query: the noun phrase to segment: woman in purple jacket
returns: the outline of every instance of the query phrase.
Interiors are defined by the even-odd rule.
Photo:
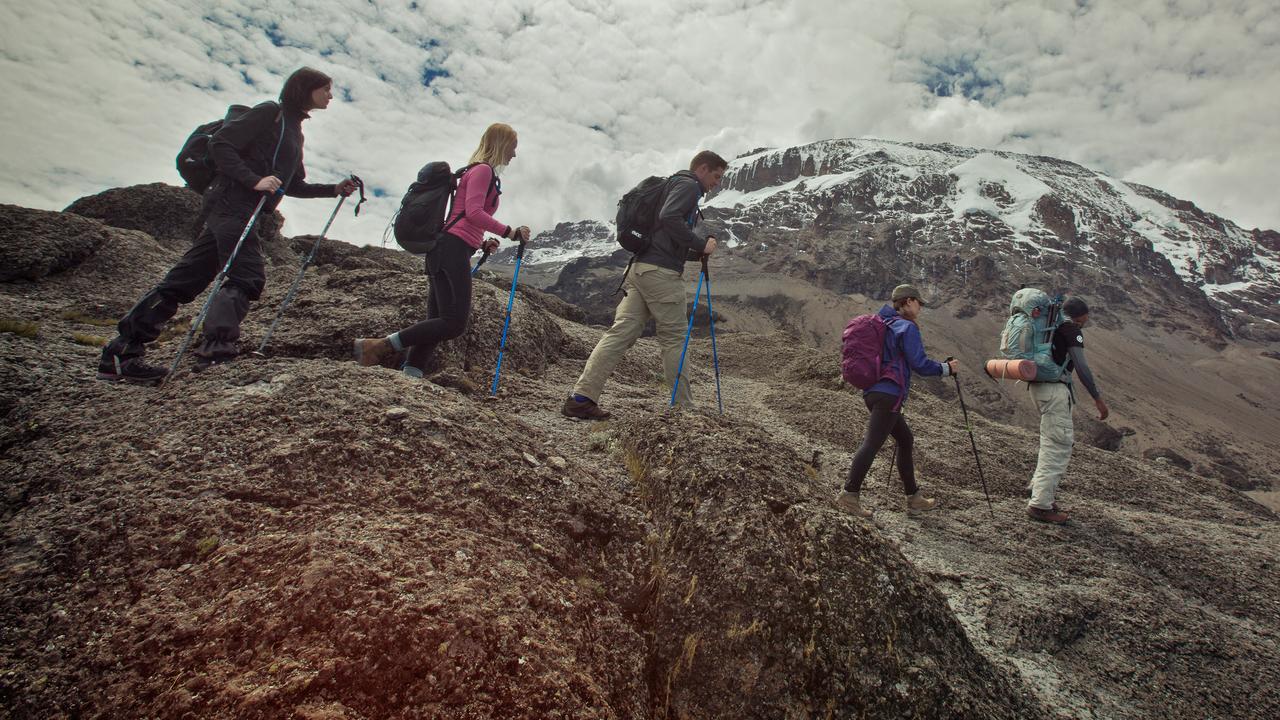
[[[408,356],[402,370],[408,375],[421,378],[428,359],[438,343],[460,336],[465,331],[471,307],[472,291],[470,260],[475,251],[483,248],[491,253],[497,246],[497,240],[484,240],[485,232],[505,238],[528,241],[531,232],[527,226],[513,228],[498,221],[494,216],[499,204],[501,185],[498,176],[516,155],[517,135],[508,124],[496,123],[488,127],[459,182],[453,205],[445,225],[449,227],[426,257],[426,270],[430,280],[427,319],[382,338],[359,338],[354,341],[355,360],[362,366],[377,365],[396,352],[408,350]]]
[[[863,443],[854,455],[844,490],[837,498],[837,505],[842,509],[859,517],[868,518],[873,514],[860,505],[860,489],[877,453],[890,434],[897,444],[898,469],[904,485],[909,510],[927,511],[936,507],[936,500],[925,498],[916,483],[913,459],[913,435],[902,413],[902,407],[909,393],[912,369],[924,376],[945,376],[955,374],[959,367],[954,359],[941,363],[927,357],[916,320],[923,307],[918,290],[910,285],[899,285],[892,292],[891,305],[884,305],[878,313],[887,326],[883,359],[886,370],[883,378],[864,392],[864,401],[871,412]]]

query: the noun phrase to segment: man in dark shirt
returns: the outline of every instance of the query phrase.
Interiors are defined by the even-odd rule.
[[[1052,338],[1052,352],[1054,363],[1065,364],[1061,381],[1030,383],[1030,389],[1041,415],[1040,444],[1037,466],[1029,485],[1031,496],[1028,506],[1028,514],[1032,519],[1059,524],[1067,522],[1070,516],[1057,507],[1055,500],[1056,490],[1067,468],[1073,441],[1073,427],[1071,412],[1074,396],[1071,385],[1071,372],[1075,372],[1093,399],[1101,420],[1108,418],[1109,410],[1098,389],[1085,357],[1082,329],[1089,321],[1089,309],[1081,298],[1072,298],[1063,305],[1063,312],[1070,319],[1059,326]]]
[[[680,171],[669,179],[658,216],[658,224],[648,248],[638,255],[624,285],[624,297],[616,308],[614,325],[605,333],[588,358],[583,371],[561,411],[566,417],[602,421],[611,416],[597,405],[606,383],[617,364],[639,338],[648,320],[654,318],[667,388],[675,386],[688,314],[683,273],[686,262],[711,254],[717,246],[713,235],[701,236],[694,231],[699,200],[718,186],[728,163],[713,151],[702,151],[693,157],[688,171]],[[688,378],[681,374],[675,402],[683,406],[692,402]]]

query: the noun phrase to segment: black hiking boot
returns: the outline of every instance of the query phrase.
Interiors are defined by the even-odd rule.
[[[590,420],[605,420],[611,417],[611,413],[600,409],[596,402],[589,399],[580,401],[571,396],[565,401],[561,411],[562,415],[570,418]]]
[[[215,366],[226,364],[235,360],[237,356],[215,356],[211,357],[201,356],[197,356],[196,360],[192,368],[192,372],[199,373],[203,372]]]
[[[148,365],[141,356],[123,357],[116,355],[108,355],[104,354],[98,365],[97,379],[109,382],[124,382],[135,384],[152,386],[157,385],[164,380],[169,372],[164,368]]]

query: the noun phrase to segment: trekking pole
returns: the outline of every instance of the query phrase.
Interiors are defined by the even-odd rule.
[[[525,250],[526,241],[521,240],[517,250],[515,267],[506,312],[504,324],[493,382],[491,388],[490,397],[495,397],[499,383],[500,372],[510,320],[517,280]]]
[[[982,469],[974,435],[968,418],[967,409],[963,396],[957,375],[953,375],[966,426],[971,442],[977,468],[992,519],[994,520],[994,512],[990,496]],[[948,362],[952,359],[948,357]]]
[[[716,347],[716,341],[709,274],[708,267],[708,255],[703,255],[701,259],[702,267],[702,273],[706,283],[707,303],[707,308],[710,324],[710,332],[713,356],[713,364],[715,372],[717,402],[719,413],[723,415],[723,408],[721,394],[720,372],[718,366],[718,355]]]
[[[347,197],[342,195],[323,228],[322,232],[313,245],[309,253],[304,260],[300,269],[285,297],[273,321],[258,348],[253,354],[260,357],[265,356],[265,350],[276,328],[287,308],[293,299],[307,270],[338,213]],[[351,177],[361,189],[361,195],[363,198],[363,182],[357,177],[353,175]],[[359,203],[356,208],[357,215],[359,210]]]
[[[489,250],[485,249],[483,252],[481,257],[477,263],[472,269],[470,274],[474,276],[478,272],[479,268],[483,265],[491,254]]]
[[[689,320],[685,338],[679,362],[669,405],[671,408],[675,405],[678,387],[682,374],[685,357],[690,339],[702,286],[705,275],[705,265],[704,270],[700,272],[699,276],[698,285],[695,291],[695,298]]]
[[[283,195],[283,187],[270,194],[264,194],[259,201],[221,271],[216,277],[204,304],[196,319],[192,324],[184,341],[168,373],[160,382],[161,388],[167,381],[175,373],[197,330],[202,325],[214,299],[220,290],[239,251],[248,235],[252,229],[267,199],[272,195]]]

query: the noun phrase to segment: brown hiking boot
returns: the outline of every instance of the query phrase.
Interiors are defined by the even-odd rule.
[[[604,420],[611,417],[611,413],[600,409],[596,402],[589,399],[578,401],[572,395],[566,399],[561,411],[562,415],[570,418],[590,420]]]
[[[1070,518],[1067,513],[1054,509],[1047,510],[1028,505],[1028,514],[1031,519],[1043,522],[1055,524],[1063,524],[1068,522]]]
[[[916,511],[925,512],[933,510],[937,505],[938,500],[924,497],[921,490],[907,497],[906,507],[908,511]]]
[[[357,363],[362,366],[370,366],[379,365],[387,357],[395,352],[394,348],[386,338],[357,338],[354,342],[354,357]]]
[[[836,498],[836,505],[841,509],[855,516],[866,519],[872,517],[872,512],[861,507],[860,500],[860,494],[844,491]]]

